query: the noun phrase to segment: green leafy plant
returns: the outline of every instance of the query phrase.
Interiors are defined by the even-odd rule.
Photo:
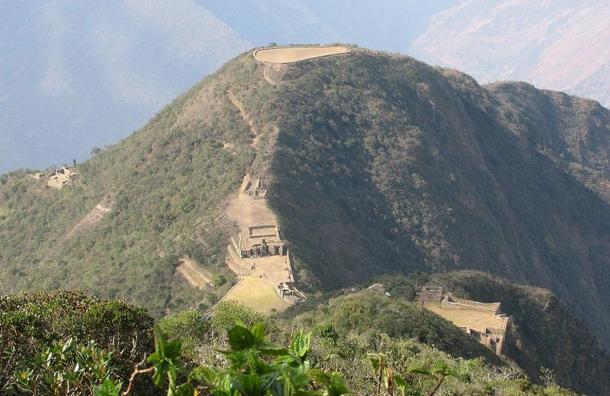
[[[427,394],[430,396],[435,395],[447,377],[452,377],[465,382],[470,382],[470,377],[468,373],[461,372],[454,368],[449,366],[449,364],[444,360],[437,360],[430,365],[411,368],[409,372],[413,374],[418,374],[432,378],[435,382],[433,386]]]
[[[340,375],[336,373],[327,373],[317,369],[312,369],[308,358],[311,348],[311,334],[299,332],[293,336],[288,348],[280,348],[267,341],[265,337],[265,325],[259,322],[250,327],[236,325],[228,330],[228,343],[230,350],[221,352],[226,358],[229,366],[221,368],[199,366],[187,373],[181,362],[181,341],[168,341],[160,328],[155,328],[155,352],[145,358],[150,367],[143,368],[138,365],[132,374],[127,388],[121,395],[126,396],[133,393],[135,380],[139,375],[152,374],[153,383],[160,389],[167,389],[167,396],[187,396],[202,395],[225,396],[316,396],[340,396],[348,393],[348,389]],[[106,378],[103,384],[95,389],[95,396],[120,396],[121,385]]]
[[[110,380],[115,374],[112,365],[112,352],[107,352],[100,348],[92,341],[85,345],[78,345],[72,337],[64,342],[56,342],[37,355],[30,361],[23,362],[23,366],[16,371],[15,380],[18,391],[35,394],[46,395],[78,395],[90,393],[98,384],[102,384]],[[117,383],[120,389],[120,382]]]
[[[328,395],[339,396],[347,393],[347,388],[340,376],[335,373],[326,373],[311,368],[311,364],[308,358],[311,350],[311,334],[299,332],[294,335],[288,348],[279,348],[265,340],[265,325],[259,322],[248,328],[238,324],[228,331],[230,351],[223,351],[229,363],[229,368],[217,370],[211,369],[202,369],[198,372],[203,383],[207,385],[215,396],[252,395],[296,396],[301,395]]]

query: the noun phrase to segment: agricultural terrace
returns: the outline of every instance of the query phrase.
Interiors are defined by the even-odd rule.
[[[456,326],[464,328],[468,327],[469,328],[482,333],[486,328],[495,329],[499,329],[504,327],[504,319],[491,312],[487,312],[473,309],[449,309],[442,307],[440,302],[435,301],[431,301],[424,304],[425,308],[439,315],[455,324]]]
[[[289,304],[285,302],[280,298],[272,285],[262,279],[251,276],[244,276],[239,281],[222,300],[225,301],[236,301],[257,311],[265,314],[269,314],[275,311],[281,312],[288,308]]]

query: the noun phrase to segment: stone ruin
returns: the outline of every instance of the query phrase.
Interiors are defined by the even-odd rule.
[[[306,299],[305,295],[297,289],[293,276],[289,250],[287,242],[282,239],[279,228],[273,215],[266,204],[267,191],[261,178],[254,179],[248,174],[244,176],[240,190],[241,199],[246,198],[241,205],[251,205],[250,209],[254,214],[243,216],[251,221],[260,221],[261,223],[250,224],[241,222],[239,234],[231,236],[231,244],[229,249],[234,261],[241,263],[243,273],[253,272],[266,279],[273,279],[272,283],[276,292],[281,299],[291,305],[300,303]],[[274,263],[274,273],[270,274],[262,271],[268,271],[270,263]],[[249,270],[242,267],[249,266]],[[233,271],[239,273],[239,269]]]
[[[252,225],[248,227],[248,236],[244,242],[241,232],[236,239],[231,237],[232,243],[235,250],[239,254],[239,258],[253,258],[278,255],[285,257],[288,253],[287,243],[280,238],[279,230],[276,225]]]
[[[276,287],[276,291],[282,300],[286,301],[290,304],[297,304],[305,300],[306,300],[306,296],[296,288],[296,284],[292,281],[287,282],[280,282]]]
[[[423,286],[421,290],[417,294],[417,299],[421,307],[425,307],[431,303],[435,303],[439,305],[441,311],[434,311],[442,316],[442,310],[461,310],[473,312],[478,312],[489,315],[490,321],[496,324],[493,326],[481,326],[475,322],[470,325],[454,323],[468,334],[479,340],[479,342],[493,351],[498,355],[503,355],[505,341],[509,334],[511,321],[510,317],[505,314],[501,313],[501,302],[486,303],[454,297],[451,292],[445,292],[442,287],[434,286]],[[449,317],[445,318],[452,321]]]
[[[71,183],[76,175],[78,175],[78,171],[74,168],[70,168],[65,166],[55,170],[52,175],[49,176],[49,180],[47,182],[47,186],[52,188],[59,189]],[[44,176],[44,173],[40,174]],[[39,179],[42,176],[38,176]]]
[[[257,199],[262,199],[266,198],[267,190],[262,188],[262,181],[260,178],[253,181],[248,177],[244,181],[241,193],[250,197]]]
[[[422,308],[427,302],[437,301],[441,301],[443,296],[443,288],[434,286],[423,286],[421,290],[416,294],[416,298]]]

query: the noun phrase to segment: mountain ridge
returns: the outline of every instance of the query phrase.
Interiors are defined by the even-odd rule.
[[[557,123],[556,141],[546,142],[557,154],[539,151],[534,128],[542,117],[515,107],[510,93],[496,94],[463,74],[433,68],[410,58],[351,47],[351,53],[277,66],[256,62],[249,50],[175,100],[135,134],[78,166],[79,182],[53,191],[21,172],[1,177],[0,229],[2,290],[83,286],[103,296],[125,298],[146,305],[156,315],[185,306],[213,304],[230,286],[195,290],[174,274],[179,257],[190,256],[211,272],[235,279],[224,263],[229,235],[236,230],[224,214],[225,206],[246,173],[269,176],[269,204],[278,217],[280,228],[291,246],[297,283],[309,291],[345,286],[382,273],[476,269],[551,288],[588,322],[598,335],[610,318],[605,290],[608,272],[610,212],[604,200],[609,111],[600,107],[582,110],[577,99],[568,100],[565,108],[543,102],[566,119],[584,118],[573,130]],[[61,238],[108,194],[113,196],[113,207],[90,231],[77,233],[65,243]],[[579,157],[558,131],[580,143],[602,138],[599,154]],[[252,147],[253,131],[228,96],[230,91],[240,102],[259,132],[257,147]],[[597,171],[596,178],[579,177],[574,167],[580,164]],[[558,154],[572,155],[569,162],[557,164]]]

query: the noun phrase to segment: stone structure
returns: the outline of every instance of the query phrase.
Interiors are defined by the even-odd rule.
[[[421,290],[417,292],[416,297],[417,301],[419,301],[419,305],[423,307],[426,302],[441,301],[443,296],[443,288],[435,286],[423,286]]]
[[[287,242],[282,239],[276,216],[268,206],[266,200],[267,194],[262,177],[254,179],[249,175],[245,175],[238,196],[230,202],[228,210],[229,218],[235,221],[239,226],[239,233],[232,236],[227,263],[231,269],[240,277],[253,277],[271,286],[281,300],[290,305],[298,303],[305,299],[305,295],[297,290],[294,280],[290,255]]]
[[[419,305],[439,315],[452,322],[470,335],[479,340],[479,342],[492,350],[498,355],[502,355],[505,342],[509,334],[511,321],[510,317],[501,312],[501,303],[497,302],[491,303],[484,303],[455,297],[449,292],[445,292],[441,287],[433,286],[424,286],[417,294]]]
[[[279,283],[276,287],[276,291],[282,300],[283,300],[290,304],[297,304],[305,300],[306,296],[296,288],[296,284],[291,281],[289,282],[283,282]]]
[[[273,224],[260,224],[258,225],[252,225],[248,227],[248,237],[246,243],[242,244],[241,233],[240,235],[238,252],[240,252],[240,258],[253,257],[261,257],[273,255],[279,255],[283,256],[287,255],[288,249],[285,242],[280,237],[279,230],[277,226]]]
[[[266,196],[267,190],[262,188],[262,179],[259,178],[254,181],[251,179],[249,175],[246,175],[242,184],[241,193],[250,197],[257,199],[264,199]]]
[[[501,303],[498,302],[494,303],[484,303],[470,300],[462,299],[455,297],[449,292],[441,298],[441,307],[445,309],[454,309],[475,310],[484,312],[488,312],[494,315],[500,314],[500,309]]]
[[[62,167],[55,170],[55,171],[49,178],[46,186],[57,189],[60,189],[66,185],[70,184],[78,173],[76,169],[67,167]]]

